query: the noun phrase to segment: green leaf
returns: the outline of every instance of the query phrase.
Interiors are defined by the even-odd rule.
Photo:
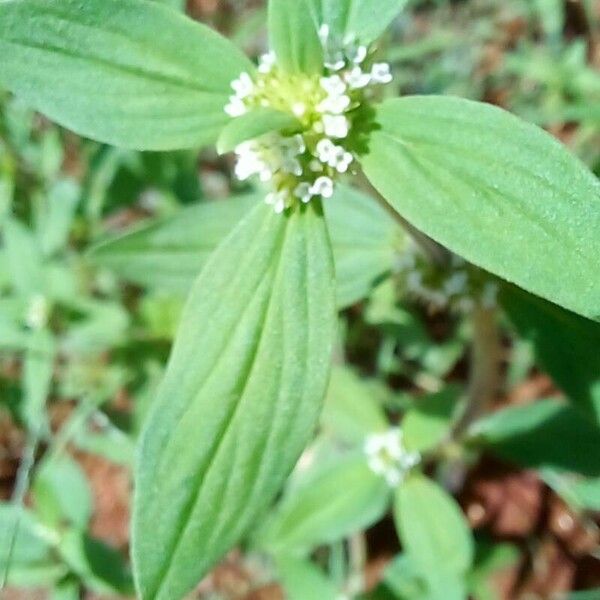
[[[97,539],[92,538],[86,533],[73,530],[68,530],[61,538],[58,549],[63,559],[76,574],[82,579],[86,586],[101,594],[112,594],[116,593],[131,597],[133,590],[133,582],[124,557],[121,553]]]
[[[95,264],[109,268],[126,280],[155,289],[187,292],[198,273],[214,249],[256,203],[262,202],[262,195],[257,194],[216,202],[208,202],[184,209],[172,217],[156,222],[102,243],[91,250],[89,257]],[[403,239],[402,231],[375,201],[348,186],[339,186],[335,196],[326,203],[324,207],[333,247],[336,267],[338,307],[345,308],[366,297],[376,283],[392,270],[396,246],[400,246]]]
[[[326,389],[336,321],[333,284],[333,267],[326,227],[317,203],[287,215],[277,215],[267,206],[257,205],[215,252],[192,289],[167,371],[143,434],[139,453],[133,535],[133,555],[139,591],[143,600],[179,598],[186,593],[230,547],[237,543],[277,493],[314,431]]]
[[[270,44],[277,57],[277,61],[282,69],[290,73],[318,74],[322,72],[324,64],[323,50],[309,0],[269,0],[268,21]]]
[[[308,560],[286,557],[277,557],[277,569],[286,593],[286,600],[307,600],[307,598],[319,598],[319,600],[336,600],[340,598],[340,592],[332,581],[326,577],[324,573],[314,564]]]
[[[377,119],[380,128],[372,133],[368,153],[362,160],[365,171],[372,183],[394,208],[418,228],[470,261],[534,293],[590,318],[600,318],[600,279],[598,275],[598,257],[600,253],[600,182],[557,141],[548,134],[493,106],[451,97],[406,97],[385,102],[378,110]],[[556,270],[560,265],[560,278]]]
[[[232,120],[222,131],[217,144],[217,150],[221,154],[233,151],[235,147],[244,142],[274,131],[292,130],[299,125],[297,119],[291,115],[285,113],[268,107],[260,107],[249,112]]]
[[[500,301],[509,318],[522,336],[533,343],[535,354],[541,366],[565,392],[575,405],[583,409],[600,424],[600,332],[600,324],[581,317],[557,306],[513,287],[505,287],[500,294]]]
[[[85,475],[77,463],[67,455],[44,462],[37,472],[32,488],[33,497],[38,515],[51,526],[56,527],[61,525],[64,520],[84,530],[92,514],[92,496]]]
[[[42,291],[44,286],[43,260],[39,246],[31,231],[19,221],[9,217],[5,222],[3,228],[3,232],[8,271],[12,284],[16,292],[30,300],[33,295]]]
[[[327,202],[325,209],[334,251],[336,270],[338,304],[339,308],[346,308],[368,296],[377,283],[392,271],[396,256],[396,250],[402,248],[405,236],[403,231],[374,199],[348,186],[339,185],[333,199]]]
[[[337,367],[332,370],[330,383],[321,420],[321,424],[324,429],[332,432],[334,436],[352,444],[362,444],[369,433],[384,432],[389,428],[387,419],[379,400],[383,398],[383,391],[378,382],[362,379],[348,367]]]
[[[453,417],[460,394],[460,390],[454,387],[448,387],[438,393],[429,395],[415,400],[414,406],[407,411],[402,421],[402,428],[404,444],[408,450],[413,451],[425,452],[434,448],[444,441],[450,432]]]
[[[321,469],[314,476],[307,476],[303,482],[292,487],[284,498],[273,516],[267,523],[264,531],[259,534],[259,544],[274,554],[308,555],[316,546],[333,543],[370,526],[381,518],[386,511],[390,497],[390,490],[384,479],[371,471],[363,455],[352,455],[340,459]]]
[[[407,554],[417,570],[430,586],[440,579],[444,573],[455,575],[464,575],[470,568],[473,562],[474,546],[470,530],[462,511],[453,498],[434,482],[421,475],[412,475],[399,488],[396,495],[394,515],[400,538]]]
[[[44,564],[48,558],[50,550],[49,544],[44,540],[41,529],[33,514],[27,510],[1,501],[0,506],[0,573],[4,574],[8,562],[11,568],[26,565],[32,566]],[[11,543],[14,535],[14,543]]]
[[[541,475],[546,484],[550,487],[577,511],[586,510],[600,512],[600,477],[591,478],[587,478],[553,469],[543,469]]]
[[[0,83],[50,118],[82,135],[118,146],[148,150],[161,150],[200,146],[215,142],[221,129],[229,120],[223,109],[230,93],[230,82],[242,72],[252,70],[252,65],[233,45],[206,27],[159,3],[141,0],[9,0],[0,4]]]
[[[600,475],[600,463],[598,459],[598,449],[600,445],[600,428],[581,416],[578,411],[558,401],[552,400],[542,400],[529,405],[513,407],[500,411],[476,423],[471,432],[474,441],[485,446],[501,457],[528,468],[551,468],[575,472],[592,477]]]
[[[315,7],[319,24],[325,23],[329,25],[331,34],[334,38],[342,41],[355,39],[364,45],[368,45],[380,36],[404,7],[408,0],[312,0]]]
[[[41,249],[46,256],[52,255],[66,246],[74,215],[81,196],[81,190],[75,181],[67,179],[57,180],[49,191],[39,212],[37,223],[38,236]]]
[[[108,268],[127,281],[164,291],[188,292],[199,272],[217,246],[221,243],[250,209],[263,199],[258,195],[250,195],[222,201],[208,202],[184,209],[172,217],[155,222],[99,244],[91,250],[88,256],[97,265]]]

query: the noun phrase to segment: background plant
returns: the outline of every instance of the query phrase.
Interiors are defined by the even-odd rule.
[[[456,361],[459,360],[470,336],[468,331],[458,334],[441,348],[432,347],[426,331],[419,331],[419,319],[397,306],[398,301],[407,291],[410,299],[431,305],[433,298],[439,300],[442,295],[440,308],[471,313],[475,336],[474,339],[473,377],[472,376],[471,399],[478,399],[476,407],[472,401],[466,412],[450,410],[460,393],[444,401],[432,399],[433,408],[425,410],[425,441],[419,440],[415,449],[423,454],[426,465],[429,460],[450,459],[458,439],[461,448],[480,447],[482,444],[495,449],[502,456],[515,461],[515,456],[524,460],[527,466],[544,467],[545,476],[556,485],[564,477],[562,470],[578,472],[588,476],[595,475],[594,452],[593,451],[596,435],[595,426],[585,427],[575,413],[565,412],[566,409],[553,403],[536,405],[533,415],[528,417],[527,413],[509,413],[504,418],[483,422],[472,428],[470,421],[478,415],[481,402],[487,400],[494,394],[494,364],[497,358],[494,342],[496,334],[492,326],[490,303],[483,301],[486,297],[481,295],[485,289],[495,289],[496,281],[490,281],[487,275],[470,266],[453,260],[446,253],[421,236],[417,236],[426,245],[427,256],[435,258],[433,267],[407,242],[405,236],[395,223],[374,205],[370,206],[364,198],[346,188],[340,188],[338,202],[328,201],[325,208],[337,267],[338,288],[343,291],[338,296],[338,303],[344,308],[369,294],[374,282],[380,282],[390,272],[396,273],[392,279],[387,278],[373,295],[368,308],[367,321],[388,333],[383,340],[377,362],[377,372],[390,383],[394,377],[407,376],[421,388],[438,390]],[[233,224],[256,200],[240,199],[226,208],[224,203],[215,206],[199,206],[165,224],[153,226],[152,228],[99,247],[92,256],[96,263],[103,263],[118,271],[121,269],[123,275],[145,285],[164,287],[160,281],[172,280],[181,290],[186,290],[204,260],[207,246],[205,240],[209,242],[208,247],[213,248],[228,233]],[[397,496],[397,524],[407,555],[400,569],[403,577],[413,569],[412,582],[423,595],[423,585],[430,593],[436,593],[436,590],[454,590],[457,597],[464,596],[473,558],[472,545],[466,532],[462,518],[458,517],[452,502],[437,488],[416,476],[400,487]],[[598,365],[593,353],[588,352],[598,338],[590,321],[583,320],[544,302],[533,298],[508,287],[500,290],[501,303],[519,329],[538,342],[538,361],[553,374],[556,381],[580,407],[593,416],[597,402],[596,396]],[[15,309],[17,327],[11,326],[14,339],[24,338],[22,322],[27,326],[27,342],[14,342],[13,346],[30,349],[31,358],[28,363],[25,359],[23,372],[25,377],[29,371],[29,385],[26,381],[23,390],[30,399],[27,402],[29,408],[23,408],[22,418],[30,430],[30,447],[34,448],[38,439],[48,435],[48,428],[43,426],[39,408],[48,394],[45,388],[37,389],[40,382],[47,381],[52,370],[52,336],[45,334],[49,304],[52,305],[51,316],[55,318],[55,311],[68,310],[67,318],[80,323],[82,308],[74,308],[82,293],[75,290],[88,289],[93,293],[110,297],[116,290],[108,281],[89,282],[82,287],[72,286],[57,292],[53,288],[46,288],[45,281],[35,283],[37,268],[33,260],[27,270],[34,274],[22,277],[23,269],[12,269],[10,289],[21,287],[26,309]],[[581,265],[576,262],[576,267],[566,271],[559,291],[554,280],[539,275],[550,264],[553,256],[566,257],[565,260],[573,260],[573,254],[566,252],[557,237],[553,246],[544,246],[544,252],[537,253],[534,247],[531,260],[528,264],[513,259],[509,266],[516,269],[513,278],[523,285],[528,282],[532,290],[549,295],[554,299],[591,316],[598,306],[593,299],[596,292],[594,270],[588,270],[586,255],[591,258],[593,268],[595,256],[593,231],[597,232],[592,203],[585,226],[590,233],[591,244],[587,247],[582,243]],[[298,562],[293,533],[278,534],[283,529],[278,523],[265,525],[267,534],[257,533],[257,547],[269,549],[276,556],[281,577],[290,581],[312,581],[311,574],[318,579],[318,572],[315,574],[308,563]],[[141,107],[126,102],[118,110],[131,111],[130,118],[114,120],[114,113],[108,115],[108,133],[98,133],[90,129],[83,131],[110,141],[137,145],[148,144],[148,148],[160,143],[169,146],[174,143],[172,128],[166,131],[162,124],[153,130],[142,131],[133,125],[133,115],[141,114]],[[10,258],[11,251],[13,257],[18,256],[20,261],[26,256],[34,258],[38,244],[42,246],[42,255],[58,255],[61,246],[56,242],[43,241],[44,235],[60,239],[68,229],[69,218],[60,214],[57,218],[37,218],[44,224],[56,222],[58,218],[59,225],[53,225],[59,233],[41,234],[40,240],[25,246],[28,237],[21,224],[7,221],[4,234],[8,267],[17,263],[15,259]],[[351,522],[351,525],[337,524],[329,527],[334,531],[323,538],[300,542],[300,548],[312,548],[316,544],[333,543],[348,533],[349,529],[365,527],[387,510],[386,492],[366,491],[364,497],[376,505],[364,506],[364,500],[356,505],[331,511],[331,518],[350,513],[350,521],[358,515],[359,522]],[[148,167],[143,164],[152,158],[139,158],[133,152],[98,151],[96,164],[105,169],[98,168],[98,175],[86,183],[86,196],[102,197],[106,191],[106,180],[121,170],[141,174],[142,186]],[[442,156],[435,153],[436,137],[441,130],[438,126],[414,133],[411,129],[415,123],[426,125],[424,118],[415,121],[412,115],[421,115],[420,110],[427,107],[427,118],[431,118],[432,110],[438,101],[430,98],[404,101],[402,111],[407,111],[403,122],[403,112],[389,119],[389,128],[402,127],[398,130],[403,138],[411,135],[425,136],[427,153],[419,156],[422,164],[428,164],[429,159],[439,163]],[[159,168],[156,165],[150,166],[152,173],[165,173],[164,177],[159,176],[155,186],[168,189],[167,196],[175,196],[185,200],[194,195],[193,161],[186,156],[160,157]],[[458,157],[445,157],[451,173],[461,169],[461,179],[452,178],[443,180],[442,193],[457,194],[457,197],[468,197],[469,194],[481,193],[480,190],[484,189],[483,198],[496,200],[497,190],[490,191],[479,178],[497,176],[492,168],[486,171],[481,168],[471,172],[465,161],[451,162]],[[341,456],[341,469],[356,469],[356,489],[359,490],[363,484],[369,490],[381,488],[381,480],[373,477],[369,469],[365,469],[365,458],[360,449],[364,446],[364,438],[370,436],[386,422],[382,412],[379,416],[380,426],[356,435],[353,443],[347,442],[340,445],[352,453],[353,450],[360,452],[354,463],[347,456]],[[533,178],[526,173],[518,181],[499,181],[504,186],[501,190],[500,200],[513,194],[513,182],[520,191],[527,185],[538,190],[536,177],[540,176],[537,170],[542,151],[526,156],[521,165],[529,165],[535,174]],[[396,194],[396,189],[389,180],[389,171],[382,167],[383,160],[375,160],[399,154],[383,151],[379,157],[372,154],[366,157],[367,175],[371,168],[371,174],[393,199]],[[439,506],[448,506],[448,521],[437,528],[417,530],[416,532],[403,525],[403,518],[411,523],[431,523],[430,514],[416,515],[411,520],[406,517],[412,507],[427,507],[429,504],[433,513],[444,514],[445,509]],[[439,565],[448,561],[444,558],[444,541],[437,539],[438,532],[451,526],[457,531],[455,539],[465,539],[462,551],[456,554],[456,564],[446,569]],[[558,164],[556,161],[564,161],[565,169],[577,169],[582,174],[581,182],[574,185],[582,185],[581,199],[597,199],[597,187],[583,170],[558,150],[558,146],[550,145],[557,158],[550,161],[552,165]],[[576,453],[552,452],[554,445],[551,441],[555,431],[551,428],[555,425],[561,433],[565,429],[582,433],[578,439],[583,446]],[[523,452],[519,444],[522,422],[530,423],[535,431],[543,431],[536,443],[542,449],[537,460],[535,453]],[[279,234],[274,224],[269,236],[262,237],[257,242],[254,235],[258,217],[249,217],[248,238],[259,244],[256,257],[260,257],[262,253],[267,258],[272,256],[270,245]],[[182,452],[192,439],[194,433],[194,447],[188,450],[202,454],[203,450],[198,447],[198,420],[192,418],[189,435],[175,436],[176,443],[183,444],[172,451],[177,455],[178,464],[185,463]],[[66,118],[83,120],[77,128],[88,128],[88,119],[91,119],[89,127],[98,127],[98,114],[92,120],[88,112],[91,105],[85,103],[79,112],[73,109],[76,93],[69,98],[69,117],[62,117],[56,113],[52,116],[64,120]],[[48,112],[68,110],[61,94],[66,93],[66,89],[58,89],[57,87],[31,88],[34,93],[48,96],[48,90],[53,90],[51,95],[38,101],[53,103],[54,108],[42,107]],[[461,110],[483,110],[481,131],[490,126],[490,120],[501,114],[456,101],[439,101],[443,104],[449,103],[453,110],[453,117]],[[9,86],[16,85],[14,82],[28,81],[25,79],[33,75],[11,70],[19,62],[19,55],[13,51],[6,62],[4,77],[16,78]],[[186,377],[200,375],[189,368],[190,356],[184,353],[182,359],[181,375],[171,367],[177,395]],[[185,137],[193,145],[201,143],[202,135],[215,135],[205,121],[197,122],[197,131],[186,128]],[[464,214],[460,222],[462,229],[444,228],[443,235],[451,238],[441,240],[451,246],[469,241],[464,233]],[[406,171],[404,180],[413,183],[412,194],[417,201],[422,193],[428,195],[428,187],[425,187],[419,172]],[[481,261],[498,261],[502,256],[499,251],[476,259],[468,254],[481,244],[466,244],[459,248],[464,255],[492,269],[489,264]],[[98,202],[89,202],[86,208],[90,231],[80,235],[85,239],[86,233],[93,237],[98,226]],[[297,490],[308,489],[312,494],[318,486],[316,482],[323,481],[323,486],[335,481],[336,468],[315,480],[308,477],[308,487],[299,486]],[[207,283],[197,288],[200,289],[198,302],[213,316],[209,304],[203,304],[211,300],[205,291],[220,292],[216,283]],[[212,271],[210,265],[204,275],[212,272],[212,277],[228,282],[231,279],[224,266],[228,263],[222,260],[217,264],[214,258]],[[299,501],[292,499],[283,501],[281,512],[284,522],[298,523],[302,532],[302,518],[293,516],[285,520],[286,511],[294,515],[294,504]],[[404,442],[411,451],[411,428],[408,425],[416,420],[419,423],[419,417],[411,417],[410,410],[402,422]],[[163,314],[165,308],[178,312],[178,303],[159,298],[154,305],[155,314]],[[570,236],[569,221],[579,221],[582,217],[573,211],[571,206],[565,210],[566,217],[562,223],[564,236]],[[172,574],[166,578],[180,583],[179,570],[190,572],[184,560],[175,559]],[[461,144],[464,127],[458,127],[454,138],[451,129],[445,129],[444,141]],[[123,342],[118,339],[118,331],[114,339],[109,335],[107,341],[94,340],[91,345],[95,352],[99,352],[103,343],[109,346]],[[560,205],[556,203],[557,187],[539,189],[539,194],[548,194],[548,202],[559,209]],[[195,334],[188,319],[185,328],[190,347],[195,346],[201,334]],[[74,561],[69,562],[60,551],[60,564],[67,560],[67,567],[62,573],[71,582]],[[74,187],[73,184],[64,184],[58,193],[60,198],[77,196],[77,191],[64,191]],[[448,215],[434,212],[428,216],[428,227],[420,225],[430,233],[428,228],[436,226],[436,220]],[[153,548],[143,560],[153,571],[152,560],[162,560],[165,557],[156,554]],[[471,218],[476,220],[479,227],[476,231],[480,235],[488,222],[485,218],[479,220],[482,215],[472,213]],[[388,415],[391,415],[395,421],[399,411],[404,412],[407,406],[388,405]],[[290,303],[283,300],[300,296],[289,287],[280,300],[288,310]],[[387,138],[375,132],[373,138],[382,150],[387,150]],[[494,144],[498,147],[498,136],[493,136],[493,143],[483,140],[479,155],[485,156],[484,152]],[[19,35],[18,28],[6,27],[7,43],[14,44],[14,36]],[[35,2],[6,3],[7,12],[12,10],[11,5],[20,10],[23,5],[26,11]],[[227,252],[231,261],[236,261],[237,244],[242,244],[239,238],[234,245],[230,244]],[[51,322],[52,333],[64,333],[64,321]],[[107,313],[99,316],[99,333],[106,333]],[[290,242],[289,251],[284,252],[284,256],[300,255],[298,246]],[[501,251],[516,255],[522,253],[523,247],[514,245]],[[249,436],[249,448],[255,447],[252,444],[260,443],[261,428],[258,429],[258,435]],[[136,372],[142,362],[137,346],[134,348],[136,359],[133,361]],[[553,186],[564,186],[565,170],[552,183]],[[524,130],[524,147],[537,138],[531,138],[529,129]],[[197,314],[193,316],[198,319],[198,328],[204,330],[210,319],[199,319]],[[224,319],[234,318],[238,310],[223,310]],[[144,314],[148,325],[152,318],[152,301]],[[291,535],[291,541],[277,544],[278,535]],[[241,527],[239,514],[236,514],[234,531],[227,534],[237,537],[235,527]],[[264,212],[269,222],[277,223],[281,227],[281,220],[277,221],[271,213]],[[169,582],[160,584],[166,586],[164,594],[180,594],[169,587]],[[224,466],[213,467],[217,483]],[[279,456],[276,464],[271,465],[274,470],[283,469],[283,462]],[[212,307],[222,303],[222,294],[216,293]],[[364,249],[356,247],[356,239],[363,239],[368,246]],[[203,419],[206,419],[206,403],[201,402],[199,408]],[[410,211],[414,210],[411,205],[404,207],[413,221],[419,220]],[[55,557],[57,544],[60,546],[62,535],[52,545],[51,551]],[[54,71],[46,69],[34,76],[41,77],[51,75]],[[227,526],[227,515],[224,509],[219,516],[224,526]],[[243,507],[249,520],[254,507],[246,505]],[[576,354],[562,350],[567,345],[575,345]],[[404,162],[393,165],[395,176],[400,168],[405,168]],[[75,200],[59,202],[59,206],[74,205],[78,202]],[[236,290],[236,300],[242,303],[243,296],[240,288]],[[181,249],[185,250],[189,258],[186,263],[181,260]],[[512,235],[518,232],[517,226],[521,225],[522,219],[516,219]],[[428,430],[433,412],[435,424],[433,433]],[[311,429],[297,424],[307,438]],[[266,279],[270,278],[270,263],[265,262]],[[320,333],[328,332],[322,323],[315,326]],[[174,496],[168,494],[157,501],[169,502]],[[395,261],[398,252],[404,254],[400,266]],[[501,268],[507,268],[503,263],[495,268],[502,275],[507,275]],[[564,195],[569,197],[575,188],[570,184]],[[252,280],[241,282],[252,292]],[[320,351],[325,351],[327,343],[316,343]],[[260,494],[259,503],[264,507],[266,501],[264,494]],[[189,188],[185,190],[185,173],[192,174],[188,178]],[[257,424],[262,425],[257,418],[248,421],[253,427]],[[197,553],[199,547],[195,540],[189,543]],[[214,338],[220,337],[224,326],[220,325]],[[158,514],[164,515],[163,504],[157,505]],[[217,386],[208,396],[214,397],[221,382],[217,382]],[[80,517],[79,528],[85,527],[85,517]],[[120,330],[127,328],[126,319],[121,320]],[[277,487],[272,481],[269,486],[271,495]],[[169,337],[172,327],[159,333]],[[264,403],[258,409],[267,412],[270,408]],[[138,143],[136,136],[144,135],[149,137]],[[163,395],[173,397],[167,388],[163,387]],[[214,544],[210,544],[210,552],[219,553]],[[178,251],[174,261],[167,252]],[[173,536],[171,528],[167,527],[164,535]],[[53,28],[43,29],[41,35],[47,35]],[[352,336],[348,340],[348,349],[352,352]],[[24,35],[31,36],[32,28],[26,28]],[[405,197],[396,196],[396,202],[405,202]],[[76,84],[72,91],[83,90],[84,95],[86,87],[78,88]],[[314,234],[315,224],[305,231]],[[330,457],[337,454],[330,450],[324,454]],[[174,477],[178,476],[176,470],[167,469]],[[104,402],[107,396],[89,402]],[[447,422],[456,413],[455,424]],[[155,259],[149,250],[159,251]],[[506,156],[513,157],[514,153],[507,149]],[[164,425],[164,413],[161,412],[161,427]],[[42,194],[50,193],[42,184]],[[298,260],[290,258],[290,264],[296,265]],[[194,558],[194,568],[202,569]],[[293,239],[300,239],[301,233],[295,233]],[[198,239],[201,238],[203,248],[198,248]],[[168,206],[169,199],[158,200]],[[328,303],[318,302],[322,310]],[[100,104],[103,102],[101,94],[96,99]],[[147,200],[156,202],[156,194]],[[327,313],[326,309],[320,312],[318,318]],[[298,323],[302,323],[302,316],[297,314]],[[42,464],[38,467],[41,475],[44,471]],[[300,337],[294,347],[302,345]],[[316,502],[317,507],[321,504],[326,507],[328,503]],[[181,398],[180,402],[187,405],[187,399]],[[190,233],[188,239],[184,239],[186,230]],[[76,80],[78,75],[76,67],[73,74]],[[586,452],[584,444],[589,444],[589,452]],[[116,79],[107,79],[113,86]],[[298,291],[305,286],[298,282]],[[181,348],[187,345],[186,342],[179,342]],[[206,544],[206,535],[199,535]],[[320,399],[316,390],[314,397],[318,401]],[[540,138],[540,144],[550,138]],[[341,414],[338,418],[340,422],[345,422]],[[511,132],[512,142],[517,133]],[[184,98],[178,96],[178,101],[185,102]],[[90,9],[91,18],[94,17],[94,10]],[[147,434],[152,442],[154,434]],[[86,419],[85,411],[79,418]],[[191,218],[194,213],[198,224]],[[367,232],[366,223],[372,224]],[[319,286],[312,288],[316,294]],[[124,384],[122,378],[116,385]],[[307,597],[307,592],[297,592]],[[219,112],[219,119],[226,118]],[[462,302],[464,295],[469,302]],[[69,5],[63,2],[61,9]],[[265,376],[265,382],[273,375]],[[290,424],[282,421],[282,427]],[[533,437],[527,437],[527,445]],[[360,474],[365,473],[363,483]],[[214,493],[208,486],[208,494]],[[26,281],[24,284],[19,282],[19,278]],[[310,377],[311,382],[315,382],[315,377]],[[547,475],[546,468],[550,469],[550,475]],[[406,262],[407,255],[413,257]],[[109,16],[116,19],[116,13]],[[382,114],[385,122],[385,108]],[[55,157],[55,163],[62,162]],[[483,356],[483,362],[476,357]],[[433,541],[427,541],[430,534]],[[29,336],[30,329],[35,335]],[[157,358],[160,363],[164,356]],[[144,90],[152,94],[152,89]],[[148,107],[156,111],[156,106]],[[587,185],[592,195],[585,189]],[[558,297],[552,296],[556,290]],[[291,302],[291,308],[294,308],[294,301]],[[427,406],[425,401],[418,403]],[[64,452],[65,442],[61,443]],[[109,17],[108,13],[99,15]],[[427,206],[426,201],[419,204]],[[153,274],[147,270],[152,267]],[[589,430],[588,436],[582,434]],[[309,499],[304,502],[315,503]],[[153,14],[148,5],[149,14]],[[161,275],[161,279],[152,275]],[[195,389],[196,383],[190,383]],[[348,470],[339,472],[348,474]],[[229,85],[229,78],[224,82]],[[28,213],[21,215],[28,218]],[[197,360],[204,360],[204,355]],[[10,25],[8,20],[2,22]],[[172,104],[168,110],[175,108]],[[29,196],[31,188],[26,191]],[[258,276],[260,273],[254,273],[253,276]],[[343,440],[341,437],[336,446]],[[202,114],[204,120],[207,113]],[[65,354],[61,349],[61,357]],[[236,360],[240,356],[235,353]],[[562,341],[557,343],[557,337]],[[40,6],[33,7],[41,10]]]

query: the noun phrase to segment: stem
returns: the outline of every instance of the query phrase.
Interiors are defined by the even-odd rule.
[[[365,585],[365,568],[367,560],[367,548],[365,536],[363,532],[359,532],[348,539],[349,561],[349,575],[347,585],[347,592],[352,598],[364,591]]]
[[[492,403],[500,387],[500,371],[501,351],[499,334],[496,322],[496,310],[477,306],[472,314],[473,334],[473,340],[471,354],[471,369],[467,404],[461,417],[454,429],[452,439],[459,439],[464,435],[472,423],[484,414]]]
[[[39,427],[29,435],[17,473],[15,487],[11,499],[11,503],[15,508],[15,513],[14,524],[9,535],[5,567],[2,573],[0,573],[0,590],[3,590],[7,584],[13,554],[24,510],[24,504],[25,498],[29,485],[30,475],[35,462],[35,457],[40,437],[40,431],[41,427]]]

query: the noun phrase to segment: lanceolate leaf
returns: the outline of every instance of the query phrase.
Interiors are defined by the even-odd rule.
[[[308,555],[315,546],[338,541],[372,524],[382,517],[388,507],[390,496],[389,487],[383,478],[371,471],[364,456],[360,454],[345,457],[320,470],[317,474],[308,477],[300,484],[290,489],[288,494],[281,503],[276,513],[259,536],[259,544],[277,554],[298,555]],[[345,487],[350,493],[339,493]]]
[[[218,202],[210,202],[183,209],[175,216],[146,226],[100,244],[91,252],[90,257],[95,263],[111,269],[126,280],[157,289],[187,293],[195,278],[211,253],[241,219],[254,205],[264,200],[259,193]],[[338,307],[345,308],[364,298],[376,282],[392,269],[396,246],[402,243],[402,231],[385,212],[370,198],[346,186],[339,186],[339,190],[324,206],[333,245],[336,269]]]
[[[143,435],[138,459],[133,538],[133,554],[139,591],[143,600],[181,598],[250,527],[276,494],[314,430],[326,390],[335,324],[333,266],[325,224],[318,205],[313,204],[284,218],[263,205],[256,206],[213,255],[192,290],[168,369]]]
[[[219,153],[223,154],[234,150],[236,146],[244,142],[261,136],[265,134],[286,129],[291,129],[298,125],[298,120],[291,115],[268,107],[253,110],[243,115],[232,120],[223,130],[218,140],[217,147]]]
[[[483,445],[503,458],[529,468],[549,468],[574,472],[593,477],[600,476],[600,466],[597,459],[600,442],[600,428],[583,417],[570,406],[554,400],[544,400],[525,406],[510,407],[477,422],[471,431],[474,443]]]
[[[269,0],[268,22],[271,47],[276,54],[279,65],[285,70],[291,73],[303,73],[314,74],[321,73],[323,68],[323,49],[318,34],[317,27],[310,4],[313,0]]]
[[[586,319],[516,288],[507,286],[500,294],[500,300],[510,319],[522,336],[532,341],[539,363],[575,404],[587,412],[600,424],[600,324]]]
[[[471,533],[459,506],[444,490],[432,481],[421,475],[413,475],[402,484],[397,493],[395,508],[395,519],[403,545],[409,557],[422,576],[433,583],[445,573],[457,575],[465,574],[472,564],[474,551]]]
[[[356,39],[362,44],[368,45],[379,37],[407,3],[407,0],[312,0],[319,23],[329,25],[332,36],[343,41],[347,39]]]
[[[240,51],[218,34],[160,3],[143,0],[8,0],[0,3],[0,83],[51,118],[83,135],[116,145],[135,149],[156,150],[198,146],[214,142],[228,119],[223,110],[230,92],[230,82],[243,71],[252,69],[251,64]]]
[[[155,222],[98,245],[89,254],[94,263],[108,268],[127,281],[158,289],[186,293],[191,287],[200,270],[215,249],[249,211],[254,206],[263,201],[260,195],[249,195],[224,201],[202,203],[182,210],[173,217]]]
[[[600,182],[570,153],[548,134],[495,107],[451,97],[408,97],[387,101],[380,107],[377,117],[380,129],[373,132],[368,153],[363,160],[365,172],[373,184],[398,212],[427,234],[474,263],[532,292],[588,317],[597,318],[600,314]]]

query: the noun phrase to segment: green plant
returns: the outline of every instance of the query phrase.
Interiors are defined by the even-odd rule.
[[[451,97],[417,96],[378,100],[391,76],[385,64],[377,62],[375,41],[405,2],[397,0],[350,2],[320,0],[270,0],[268,17],[271,53],[256,67],[225,39],[167,7],[144,0],[9,0],[0,4],[0,83],[52,119],[88,137],[117,146],[142,150],[170,150],[216,144],[221,152],[237,151],[237,175],[262,177],[268,206],[245,198],[228,218],[215,210],[209,256],[198,255],[185,264],[182,286],[191,289],[167,371],[144,428],[137,459],[133,562],[141,598],[181,598],[264,514],[315,431],[327,389],[336,325],[336,286],[343,290],[337,305],[345,306],[368,293],[373,282],[387,273],[391,244],[377,244],[387,235],[398,244],[406,243],[391,220],[360,205],[369,199],[337,181],[355,176],[392,213],[477,266],[582,316],[548,305],[550,323],[566,314],[597,340],[594,320],[600,316],[598,260],[600,253],[600,185],[593,175],[549,135],[495,107]],[[407,278],[407,288],[421,297],[437,284],[447,295],[471,291],[476,355],[472,402],[455,424],[432,408],[440,428],[414,449],[387,438],[371,443],[386,451],[376,467],[396,488],[399,531],[420,585],[464,596],[464,579],[474,565],[472,541],[451,497],[418,473],[420,457],[409,453],[433,451],[453,430],[467,430],[494,384],[493,313],[480,294],[490,280],[473,266],[456,264],[432,240],[412,230],[447,278],[423,272],[418,282]],[[169,245],[185,233],[185,215],[166,233],[160,228],[154,243],[148,230],[96,250],[96,261],[118,261],[118,251],[150,243]],[[357,223],[356,239],[372,215],[365,281],[340,265],[352,249],[351,267],[363,253],[342,242],[346,221]],[[437,540],[438,528],[411,529],[445,513],[461,546],[453,560],[446,560],[447,540]],[[473,438],[502,448],[502,429],[511,423],[493,421]],[[572,398],[597,418],[600,398],[586,383]],[[366,486],[382,484],[360,463],[342,466]],[[384,317],[416,336],[407,316],[395,312]],[[586,355],[580,368],[594,380],[598,363]],[[282,527],[274,523],[261,538],[268,547]],[[449,567],[431,577],[431,557]],[[562,360],[542,349],[543,362],[559,366]],[[549,404],[540,421],[560,419]],[[379,501],[365,511],[371,519],[382,511]],[[427,514],[409,519],[403,505]],[[294,564],[282,559],[282,572],[293,574]],[[135,266],[131,278],[149,278]],[[513,319],[519,328],[520,303]],[[293,500],[280,511],[294,511]],[[196,229],[190,228],[187,249]]]

